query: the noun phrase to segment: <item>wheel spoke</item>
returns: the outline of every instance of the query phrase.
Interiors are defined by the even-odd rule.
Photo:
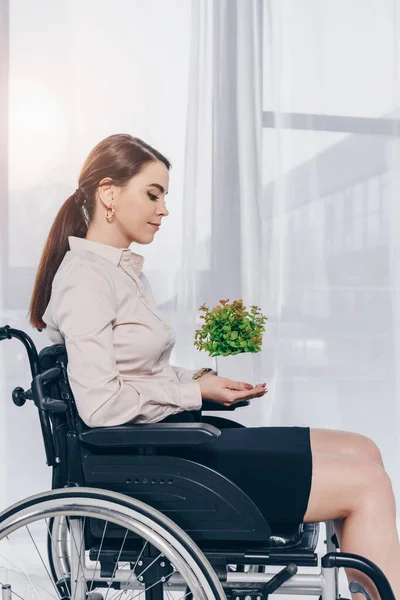
[[[79,551],[73,530],[73,527],[69,526],[70,535],[74,545],[77,552],[79,552],[78,557],[78,571],[76,577],[76,583],[73,596],[73,600],[75,600],[76,595],[78,587],[78,585],[81,581],[79,577],[80,571],[82,569],[82,574],[85,584],[87,583],[85,576],[84,564],[82,562],[82,553],[84,553],[84,534],[82,535],[82,539],[80,543],[80,547]],[[86,519],[85,517],[82,529],[83,533],[85,528]],[[72,576],[72,572],[71,575],[71,589],[73,585]]]
[[[157,557],[155,557],[153,561],[142,571],[137,575],[137,579],[138,578],[144,574],[160,557],[163,554],[160,552]]]
[[[38,555],[41,562],[49,578],[49,579],[52,583],[56,593],[56,597],[58,598],[59,596],[59,592],[44,561],[42,556],[34,539],[28,526],[26,526],[26,528]]]
[[[126,529],[125,535],[117,558],[112,578],[114,578],[116,572],[118,568],[118,563],[122,553],[125,543],[128,534],[128,530]],[[108,586],[106,593],[105,599],[103,600],[107,600],[107,599],[112,583],[112,579],[111,579]],[[130,563],[125,563],[128,564]]]
[[[136,561],[132,570],[134,575],[136,567],[146,548],[148,544],[148,542],[147,540],[143,547]]]
[[[182,595],[182,598],[177,599],[179,600],[183,600],[188,597],[188,596],[192,594],[193,593],[189,590],[183,597]]]
[[[135,569],[144,551],[148,544],[148,541],[146,541],[138,557],[137,558],[131,573],[121,593],[114,598],[113,600],[120,600],[120,599],[124,593],[128,588],[130,583],[131,583],[133,576],[135,576]]]
[[[175,600],[171,592],[166,588],[165,587],[164,591],[167,595],[170,600]]]
[[[39,600],[41,600],[41,596],[40,598],[36,585],[33,582],[31,578],[25,568],[19,555],[15,549],[14,546],[9,538],[9,536],[5,536],[20,566],[29,583],[38,599]],[[56,600],[58,600],[58,596],[57,594]],[[52,599],[53,598],[55,597],[51,595]]]
[[[89,593],[92,591],[95,576],[97,567],[98,565],[101,552],[103,545],[105,535],[108,523],[108,521],[106,521],[103,530],[103,532],[99,549],[98,554],[97,552],[97,557],[94,569],[93,576],[91,581]]]
[[[142,593],[144,593],[148,591],[158,584],[162,584],[174,573],[172,572],[164,578],[163,577],[164,581],[162,581],[161,577],[159,580],[143,590],[142,590],[137,594],[129,599],[130,600],[134,600]]]

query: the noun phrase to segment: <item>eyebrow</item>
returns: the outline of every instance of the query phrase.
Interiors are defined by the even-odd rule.
[[[163,194],[164,192],[165,191],[163,186],[159,184],[155,183],[151,183],[153,184],[149,184],[148,187],[155,187],[159,189]],[[170,192],[166,192],[167,195]]]

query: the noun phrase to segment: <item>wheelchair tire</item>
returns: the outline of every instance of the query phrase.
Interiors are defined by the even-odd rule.
[[[43,569],[59,598],[79,600],[84,600],[95,592],[107,588],[107,596],[112,600],[110,589],[136,589],[147,598],[153,596],[152,587],[157,586],[166,591],[184,590],[184,596],[188,588],[196,600],[226,600],[223,588],[216,574],[204,555],[186,533],[160,512],[141,502],[118,493],[92,488],[64,488],[33,496],[14,505],[0,514],[0,561],[3,545],[5,550],[4,556],[10,556],[10,550],[18,549],[19,536],[27,531],[33,543],[27,564],[34,558],[35,552],[39,554]],[[124,528],[126,532],[116,563],[112,576],[103,576],[98,566],[108,523],[119,532],[119,528]],[[70,555],[67,562],[57,562],[53,552],[55,546],[47,543],[47,534],[55,531],[63,517],[66,521],[70,537]],[[97,558],[89,555],[85,543],[85,527],[86,519],[106,522]],[[119,563],[126,537],[131,532],[146,542],[133,568],[130,562],[119,568]],[[147,571],[154,563],[158,574],[160,565],[169,569],[167,577],[163,577],[148,587],[146,582],[152,570]],[[153,560],[154,554],[149,554],[150,558],[139,560],[146,546],[159,553]],[[50,552],[46,563],[40,553],[40,545],[42,541]],[[39,523],[43,526],[44,539],[34,540],[32,532],[37,533]],[[137,575],[135,569],[137,564],[143,564],[144,560],[153,561]],[[20,573],[28,577],[30,588],[36,574],[29,575],[24,566]],[[71,572],[59,573],[60,564]],[[94,574],[91,582],[87,577],[87,573]],[[75,538],[74,531],[81,536]],[[148,571],[148,576],[140,575]],[[86,553],[89,559],[86,564]]]

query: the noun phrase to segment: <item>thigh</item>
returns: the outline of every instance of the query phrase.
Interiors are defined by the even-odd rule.
[[[361,460],[366,460],[374,462],[383,467],[383,463],[381,453],[373,441],[369,438],[360,434],[338,430],[322,429],[313,429],[310,429],[310,440],[312,452],[327,454],[334,454]]]
[[[211,442],[191,447],[173,449],[175,455],[200,463],[212,469],[230,480],[249,496],[263,514],[268,523],[291,523],[297,525],[303,521],[310,493],[312,473],[312,458],[311,454],[309,428],[288,427],[232,428],[221,429],[221,435]],[[167,453],[172,453],[169,447]]]
[[[355,458],[331,454],[322,454],[312,452],[312,458],[313,466],[311,488],[307,508],[304,519],[305,522],[319,522],[329,520],[345,518],[359,507],[361,501],[370,490],[386,488],[389,482],[388,476],[380,466],[370,461],[365,461]]]

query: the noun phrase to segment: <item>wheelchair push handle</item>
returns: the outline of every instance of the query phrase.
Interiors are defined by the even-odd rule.
[[[5,339],[12,339],[12,336],[10,332],[9,333],[10,328],[11,327],[7,325],[3,327],[0,327],[0,341],[2,341]]]
[[[29,361],[32,375],[34,378],[40,371],[39,362],[39,358],[37,350],[33,341],[24,331],[16,329],[11,328],[8,324],[3,327],[0,327],[0,342],[7,339],[10,340],[14,338],[19,339],[24,345],[28,354]]]
[[[25,406],[26,400],[33,400],[39,410],[52,412],[63,413],[67,411],[67,405],[63,400],[51,398],[46,395],[44,387],[49,381],[60,378],[60,368],[53,368],[35,377],[32,383],[32,389],[25,391],[20,387],[15,388],[12,393],[12,398],[15,405],[19,407]]]
[[[13,391],[12,394],[12,398],[13,402],[16,406],[21,407],[25,404],[27,399],[32,399],[31,394],[31,390],[24,391],[24,389],[20,387],[16,387]]]
[[[67,405],[63,400],[51,398],[46,395],[45,388],[46,384],[53,380],[57,380],[60,378],[61,370],[57,367],[49,369],[35,377],[32,382],[32,396],[36,406],[41,410],[61,413],[67,411]]]

